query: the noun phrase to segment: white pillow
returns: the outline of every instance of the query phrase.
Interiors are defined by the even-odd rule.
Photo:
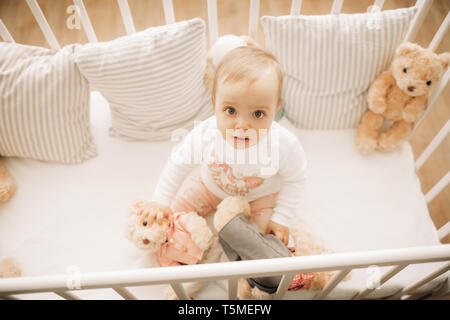
[[[283,97],[286,116],[298,127],[306,129],[336,129],[353,128],[357,126],[366,108],[366,91],[377,75],[389,67],[396,48],[404,39],[410,23],[416,11],[416,7],[393,10],[371,13],[307,16],[303,15],[274,17],[265,16],[260,19],[264,30],[266,46],[279,60],[284,74]]]
[[[58,51],[37,47],[5,42],[0,42],[0,156],[13,156],[71,164],[80,163],[97,155],[91,132],[89,115],[90,107],[90,94],[88,82],[81,74],[72,59],[72,55],[77,45],[67,46]]]
[[[111,134],[129,140],[145,140],[152,141],[168,139],[175,130],[180,128],[191,129],[195,120],[202,120],[212,115],[212,107],[210,101],[210,93],[203,84],[203,78],[206,62],[205,24],[202,19],[197,18],[174,24],[151,28],[107,42],[85,44],[75,53],[75,60],[83,74],[89,81],[109,102],[112,114],[112,123]]]

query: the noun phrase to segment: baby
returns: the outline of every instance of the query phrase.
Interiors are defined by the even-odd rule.
[[[148,225],[163,218],[170,218],[173,212],[195,211],[200,215],[205,215],[215,210],[220,202],[228,196],[242,196],[249,202],[251,210],[251,221],[257,224],[259,231],[264,234],[272,234],[287,245],[289,240],[289,231],[288,226],[300,203],[304,181],[304,174],[307,162],[301,145],[296,136],[273,120],[281,106],[282,74],[279,63],[273,55],[257,47],[244,46],[233,49],[225,55],[216,68],[212,92],[212,100],[214,115],[198,124],[184,138],[180,145],[172,153],[161,175],[155,191],[145,213]]]

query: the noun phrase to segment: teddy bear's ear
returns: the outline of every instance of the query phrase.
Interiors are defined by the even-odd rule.
[[[417,50],[420,48],[417,44],[406,42],[407,43],[403,43],[397,48],[396,52],[396,56],[402,56],[408,54]]]
[[[448,67],[450,63],[450,53],[446,52],[445,53],[439,54],[438,57],[442,64],[444,68],[444,69]]]

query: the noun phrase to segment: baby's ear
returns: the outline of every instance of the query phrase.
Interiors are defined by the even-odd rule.
[[[444,53],[443,53],[439,55],[438,56],[438,57],[442,64],[444,68],[444,69],[448,67],[450,63],[450,53],[446,52]]]
[[[396,56],[403,56],[410,53],[415,51],[419,49],[420,47],[416,44],[408,42],[402,44],[397,48],[396,52]]]

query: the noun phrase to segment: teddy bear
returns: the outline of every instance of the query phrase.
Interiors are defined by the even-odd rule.
[[[437,54],[414,43],[403,43],[397,49],[390,69],[380,74],[370,86],[367,97],[368,103],[368,109],[363,116],[357,129],[356,140],[356,147],[363,154],[368,154],[375,150],[386,152],[392,151],[399,147],[403,141],[407,139],[413,128],[414,124],[423,114],[427,106],[430,94],[450,62],[450,53]],[[389,124],[393,122],[385,131],[381,128]]]
[[[16,188],[13,180],[11,176],[0,159],[0,203],[4,203],[10,199],[14,193]],[[21,276],[21,270],[16,260],[12,258],[6,258],[0,261],[0,278],[17,277]]]
[[[189,264],[206,263],[218,262],[221,258],[223,252],[218,242],[217,235],[214,235],[207,223],[206,219],[195,212],[175,212],[172,214],[169,209],[165,213],[161,206],[157,206],[158,210],[154,216],[150,214],[155,206],[153,202],[148,202],[144,200],[138,200],[133,203],[129,211],[125,235],[130,240],[140,249],[144,250],[150,254],[156,254],[156,255],[161,266],[177,266]],[[184,285],[185,291],[189,298],[194,298],[204,285],[204,282],[192,282]],[[173,289],[170,286],[165,293],[165,299],[178,299]]]
[[[219,241],[229,259],[233,261],[239,260],[262,259],[284,257],[289,257],[293,255],[292,251],[285,246],[281,241],[271,234],[261,234],[256,226],[247,219],[250,215],[250,207],[248,203],[243,197],[231,196],[224,199],[218,206],[214,218],[214,224],[219,236]],[[297,218],[289,229],[295,244],[295,256],[323,254],[333,252],[324,248],[320,241],[309,232],[309,226],[303,219]],[[238,299],[267,299],[271,293],[275,292],[281,280],[281,276],[271,276],[271,277],[240,279],[238,283]],[[290,285],[288,290],[296,290],[300,289],[317,290],[322,289],[336,272],[318,272],[297,274]],[[350,274],[344,280],[350,279]]]

